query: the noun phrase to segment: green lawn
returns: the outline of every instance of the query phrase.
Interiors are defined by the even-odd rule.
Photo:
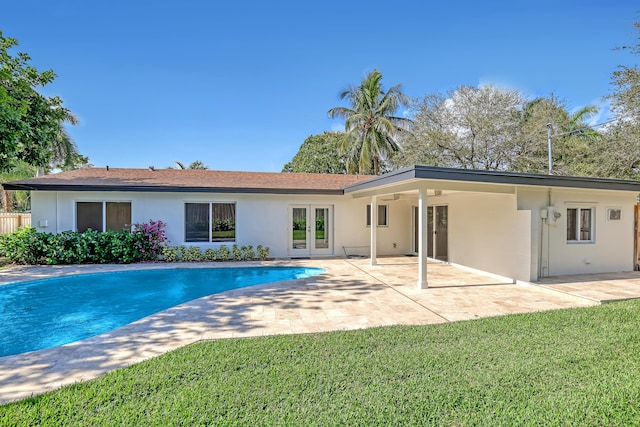
[[[306,230],[293,230],[293,240],[306,240]],[[323,230],[316,230],[315,233],[316,235],[316,239],[320,240],[324,239],[325,233]]]
[[[484,425],[493,426],[536,425],[553,426],[640,425],[640,301],[629,301],[588,308],[509,316],[423,327],[392,327],[334,333],[224,340],[198,343],[102,377],[98,379],[0,407],[0,424],[21,425],[111,425],[115,424],[200,425]]]

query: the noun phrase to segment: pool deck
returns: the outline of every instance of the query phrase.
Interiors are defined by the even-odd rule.
[[[402,324],[409,325],[434,324],[508,314],[598,305],[600,295],[606,296],[605,300],[640,298],[640,274],[630,273],[599,279],[594,275],[558,278],[550,278],[540,285],[514,284],[507,280],[441,263],[428,264],[429,289],[416,289],[417,259],[408,257],[380,258],[377,266],[370,266],[367,259],[278,260],[266,262],[110,265],[12,267],[0,272],[0,285],[4,283],[75,274],[138,269],[224,267],[275,265],[320,267],[326,269],[326,273],[310,278],[253,286],[204,297],[152,315],[114,331],[63,346],[12,356],[0,357],[0,403],[5,403],[45,392],[69,384],[94,378],[110,371],[128,366],[200,340],[333,331]],[[616,279],[621,285],[616,292]]]

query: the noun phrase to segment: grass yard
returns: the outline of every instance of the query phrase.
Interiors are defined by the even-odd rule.
[[[198,343],[91,381],[0,407],[0,425],[111,425],[115,424],[204,425],[487,425],[494,426],[533,425],[581,426],[640,425],[640,301],[625,301],[596,307],[500,317],[421,327],[391,327],[345,332],[292,336],[277,336],[249,339],[232,339]]]

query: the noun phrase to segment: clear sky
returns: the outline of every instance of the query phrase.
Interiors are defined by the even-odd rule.
[[[6,0],[0,10],[0,27],[6,37],[18,38],[20,51],[28,52],[38,70],[53,69],[59,77],[44,93],[59,95],[80,120],[80,125],[68,128],[80,150],[95,166],[165,168],[178,160],[188,164],[198,159],[214,170],[280,171],[309,135],[342,128],[342,122],[327,118],[328,109],[342,104],[337,95],[342,88],[357,84],[374,67],[382,72],[385,89],[401,83],[406,94],[415,98],[431,93],[444,93],[460,85],[494,84],[517,89],[530,96],[554,94],[564,99],[571,109],[591,104],[602,105],[602,98],[611,91],[610,78],[617,66],[636,64],[636,57],[612,48],[635,42],[633,22],[639,19],[640,4],[632,0],[387,1],[296,1],[132,0],[84,1]]]

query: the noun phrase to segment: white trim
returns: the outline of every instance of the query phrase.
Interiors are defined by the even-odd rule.
[[[385,209],[385,216],[386,224],[377,224],[377,228],[389,227],[389,204],[376,204],[377,208],[384,207]],[[371,221],[370,216],[371,208],[371,204],[367,204],[365,210],[366,210],[365,214],[366,218],[365,219],[366,227],[369,228]],[[379,222],[380,217],[378,212],[376,209],[376,222]],[[367,225],[367,219],[369,223]]]
[[[77,208],[77,203],[102,203],[102,230],[95,230],[103,232],[106,231],[106,203],[129,203],[131,208],[131,215],[130,222],[133,222],[133,201],[131,200],[118,199],[98,198],[89,198],[85,199],[72,199],[73,207],[73,228],[75,232],[78,232],[77,217],[78,219]],[[56,204],[58,204],[58,195],[56,192]],[[56,222],[56,227],[56,232],[58,232],[58,224]],[[56,212],[56,217],[60,216]],[[129,224],[130,227],[133,224]]]
[[[595,207],[598,203],[599,202],[591,201],[584,202],[580,201],[565,201],[564,204],[567,205],[573,205],[582,206]]]
[[[232,245],[237,243],[237,234],[238,228],[237,224],[238,210],[238,204],[237,200],[228,200],[202,199],[198,200],[186,199],[182,199],[182,245],[225,245],[230,244]],[[186,204],[208,204],[208,241],[186,241]],[[213,209],[212,204],[232,204],[235,206],[234,213],[234,240],[218,241],[212,241],[213,237],[212,222]]]
[[[571,240],[565,237],[567,244],[593,244],[596,240],[595,236],[596,214],[596,206],[584,204],[585,205],[575,205],[571,207],[566,208],[567,211],[566,214],[567,219],[565,223],[565,232],[568,228],[568,219],[569,217],[568,212],[571,208],[571,210],[576,210],[576,228],[577,226],[576,235],[577,239]],[[581,218],[581,210],[588,209],[591,211],[589,228],[590,234],[590,239],[586,240],[580,240]]]

